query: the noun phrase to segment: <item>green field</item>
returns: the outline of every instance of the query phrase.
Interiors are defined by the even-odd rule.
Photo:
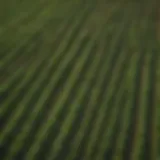
[[[70,0],[66,1],[62,0],[35,0],[34,2],[30,0],[2,0],[0,3],[0,160],[117,160],[157,160],[160,153],[160,54],[159,41],[160,43],[160,14],[158,4],[158,0],[147,1],[125,0]]]

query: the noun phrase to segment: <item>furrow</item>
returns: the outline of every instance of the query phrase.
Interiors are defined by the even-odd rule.
[[[0,140],[1,142],[5,140],[5,138],[15,126],[16,125],[19,118],[20,117],[22,116],[22,113],[27,106],[27,104],[32,97],[32,95],[34,95],[40,84],[46,79],[46,75],[50,72],[50,70],[54,64],[58,56],[59,57],[63,52],[63,51],[67,45],[68,39],[70,39],[74,30],[84,17],[83,17],[86,12],[87,11],[83,11],[80,16],[80,20],[73,25],[70,29],[66,36],[61,43],[61,44],[58,49],[56,54],[51,57],[48,61],[48,63],[45,67],[43,73],[42,71],[40,76],[39,74],[39,78],[38,81],[35,82],[34,87],[30,88],[30,91],[28,91],[28,95],[26,95],[22,102],[19,103],[19,106],[21,106],[21,108],[17,107],[18,108],[17,112],[15,109],[15,113],[8,121],[7,127],[4,129],[0,136]],[[49,86],[54,86],[59,79],[63,70],[64,70],[70,61],[71,61],[75,54],[75,52],[74,51],[69,54],[68,53],[68,58],[61,62],[64,65],[60,66],[60,69],[57,68],[58,72],[56,72],[53,78],[50,78],[50,83],[46,84]],[[44,99],[47,99],[48,95],[50,92],[47,86],[45,89],[45,90],[41,96],[43,96],[43,98],[40,98],[36,105],[39,107],[35,107],[35,111],[38,115],[38,110],[40,111],[43,106],[43,105],[46,100]],[[75,47],[76,47],[82,42],[83,38],[84,37],[78,37],[80,38],[76,40],[80,42],[75,42],[77,43]],[[29,72],[26,76],[25,82],[28,79],[30,79],[30,74],[33,72]],[[53,87],[49,87],[51,91],[52,88]],[[73,47],[73,50],[77,49]],[[35,118],[35,114],[33,111],[34,116]],[[55,78],[54,79],[54,80],[51,79]],[[47,92],[48,94],[45,93]]]
[[[74,68],[72,72],[72,74],[69,78],[66,83],[66,85],[62,94],[59,98],[58,96],[57,102],[54,106],[52,110],[48,116],[47,121],[46,119],[47,123],[42,127],[38,133],[36,143],[30,148],[30,152],[32,153],[28,153],[28,156],[31,157],[37,152],[37,149],[39,149],[39,145],[38,144],[42,143],[44,136],[46,136],[48,130],[55,122],[60,111],[63,109],[65,101],[67,100],[69,93],[70,95],[70,90],[71,90],[78,77],[79,73],[81,70],[86,61],[87,57],[89,56],[90,50],[94,45],[95,39],[96,41],[97,36],[96,36],[89,42],[88,46],[83,53],[81,58],[80,58],[78,62]],[[72,105],[76,105],[74,103],[81,101],[83,94],[83,92],[85,88],[82,88],[81,92],[79,92],[79,97],[77,94],[78,98],[77,97],[76,102],[72,103]],[[73,106],[71,107],[72,113],[70,110],[69,114],[72,116],[75,111],[75,110],[79,108],[78,106]],[[64,122],[65,123],[70,122],[70,119],[69,119]],[[56,140],[59,140],[61,138],[56,138]],[[59,136],[61,135],[62,137],[63,133],[62,131],[61,134]],[[58,145],[55,146],[58,148]],[[69,117],[69,116],[70,115],[66,116]],[[49,157],[51,157],[50,155]]]

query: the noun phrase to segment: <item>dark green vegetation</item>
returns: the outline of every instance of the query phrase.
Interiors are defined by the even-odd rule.
[[[160,127],[158,121],[160,121],[160,58],[158,36],[160,25],[158,15],[158,0],[138,2],[131,0],[90,0],[86,1],[80,0],[69,1],[59,0],[34,0],[36,1],[26,0],[20,1],[2,0],[0,13],[0,160],[7,160],[77,160],[157,160],[158,143]]]

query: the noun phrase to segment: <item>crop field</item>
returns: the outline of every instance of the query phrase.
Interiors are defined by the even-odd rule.
[[[0,3],[0,160],[158,160],[160,156],[160,54],[160,4],[158,0],[138,0],[86,0],[35,0],[34,2],[30,0],[1,0]]]

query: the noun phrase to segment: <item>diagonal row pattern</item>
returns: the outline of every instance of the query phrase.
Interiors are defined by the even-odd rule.
[[[159,92],[157,88],[159,87],[159,81],[160,59],[158,47],[158,41],[154,34],[155,24],[154,20],[156,5],[156,0],[152,3],[148,1],[144,4],[136,2],[129,3],[124,0],[111,2],[102,0],[98,1],[94,0],[82,1],[67,1],[48,0],[37,2],[28,11],[27,8],[28,3],[24,1],[19,4],[22,7],[26,6],[22,15],[16,16],[22,10],[14,11],[13,16],[17,17],[14,21],[6,18],[0,30],[0,36],[5,38],[0,39],[0,154],[1,160],[36,160],[40,159],[53,160],[100,160],[104,159],[111,160],[136,160],[140,159],[153,160],[157,158],[157,146],[158,132],[157,127]]]

